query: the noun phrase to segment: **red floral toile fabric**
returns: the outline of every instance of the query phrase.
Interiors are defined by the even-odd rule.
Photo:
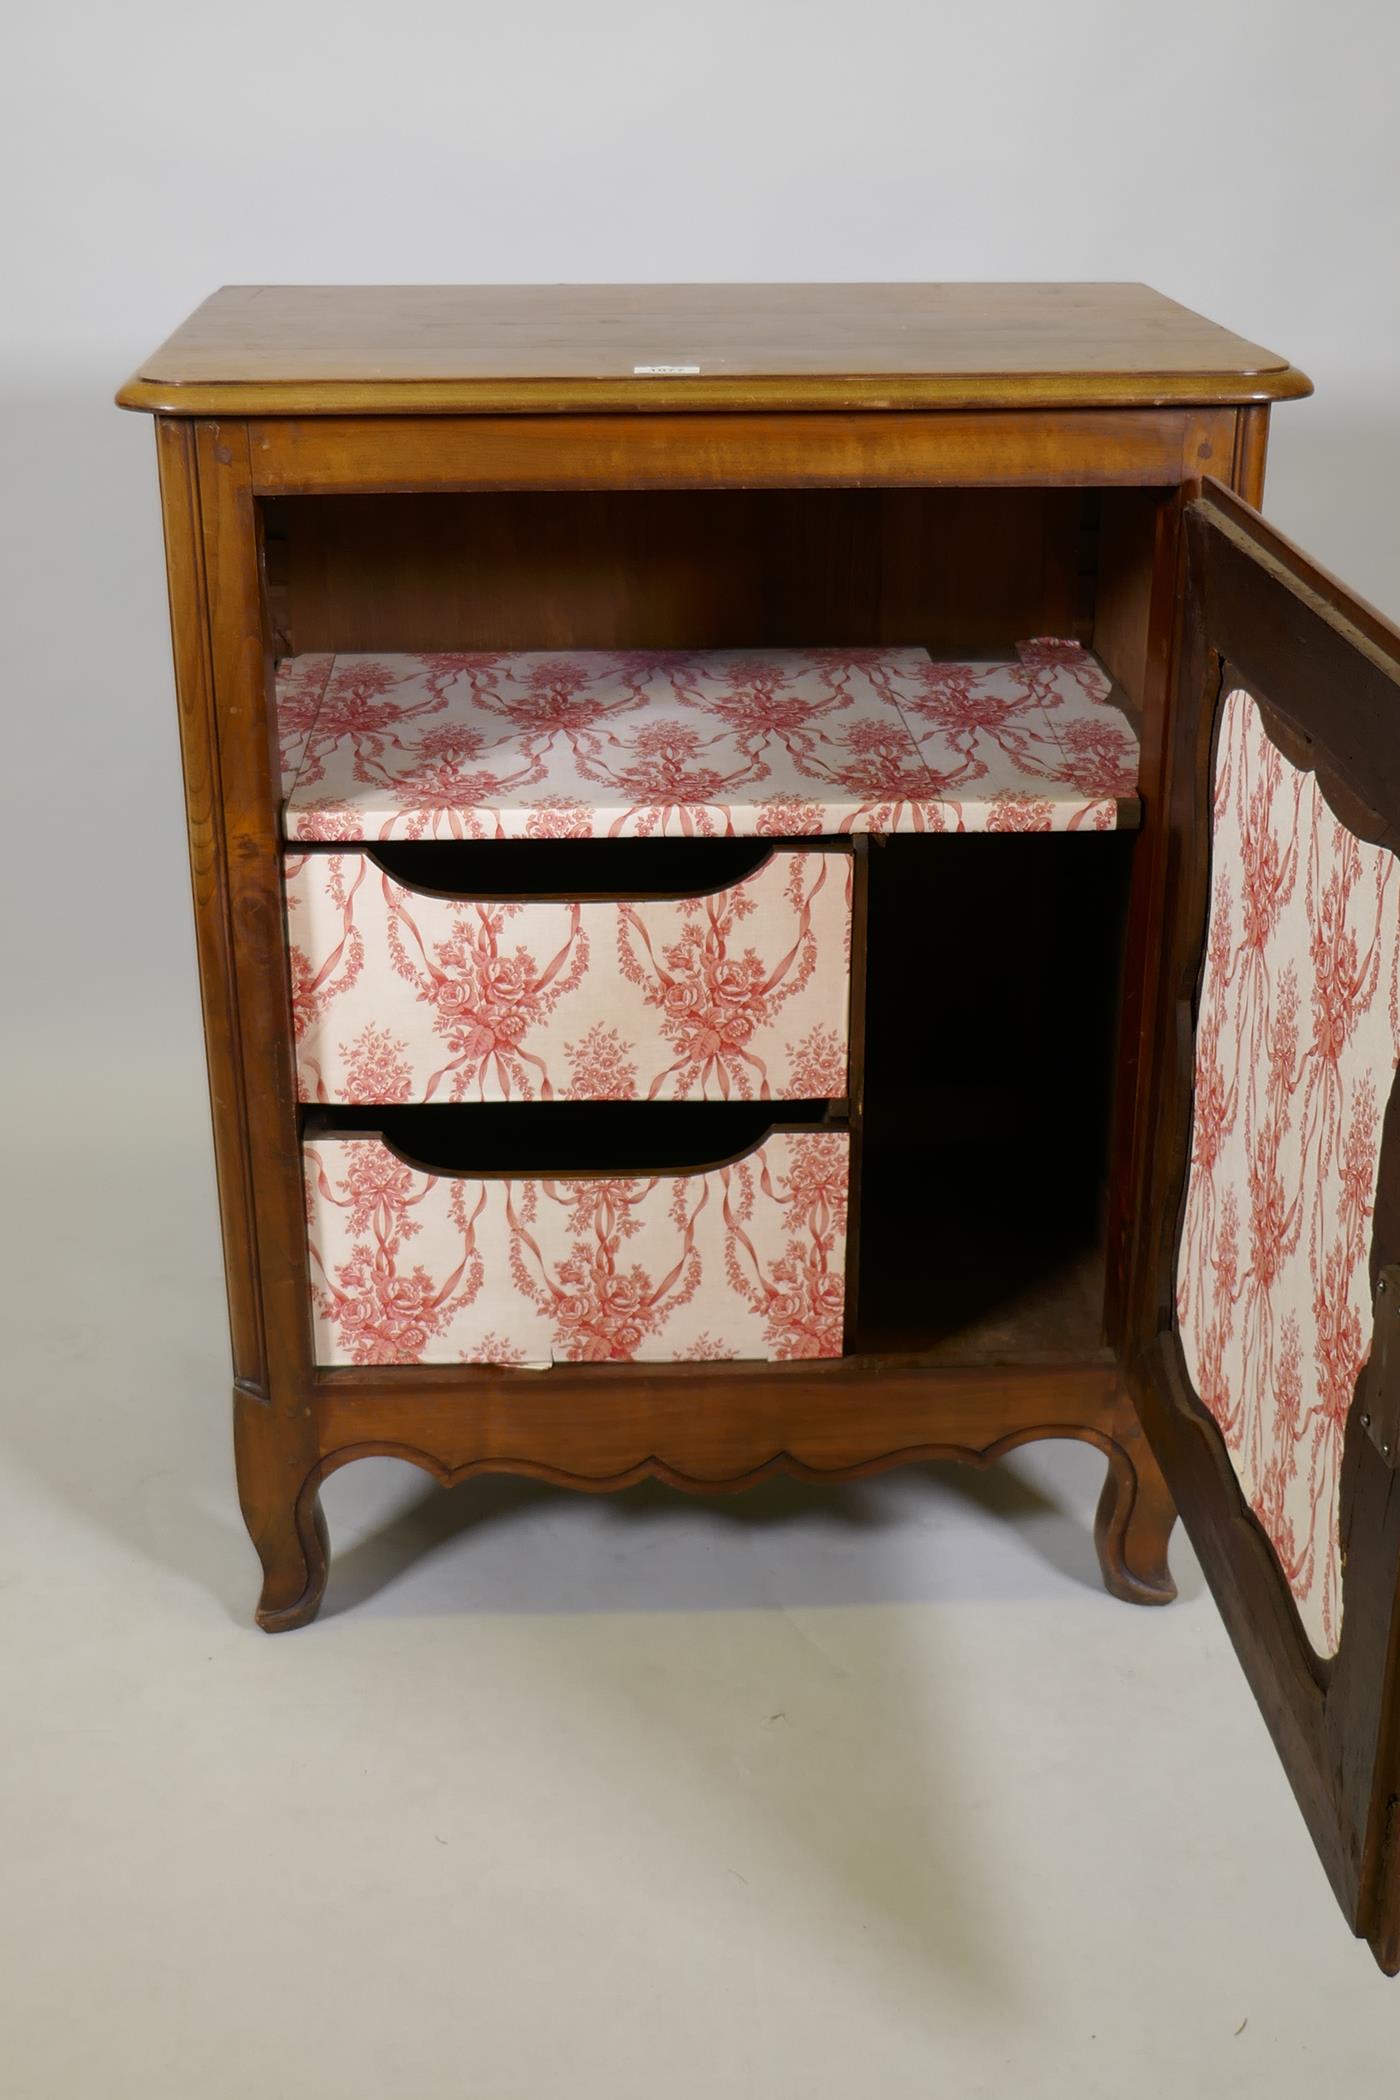
[[[834,1098],[846,1094],[852,867],[849,853],[777,850],[752,876],[728,889],[679,901],[471,902],[409,890],[357,852],[289,855],[285,864],[300,1097],[319,1102]]]
[[[1245,1496],[1274,1548],[1312,1646],[1324,1656],[1336,1653],[1341,1631],[1340,1472],[1346,1417],[1373,1338],[1369,1259],[1382,1123],[1400,1055],[1400,874],[1392,853],[1356,839],[1329,811],[1313,776],[1296,769],[1269,739],[1252,696],[1236,689],[1223,702],[1214,776],[1212,899],[1195,1043],[1194,1126],[1176,1285],[1180,1335],[1190,1381],[1218,1423]]]
[[[298,713],[283,750],[302,754],[284,816],[289,840],[767,835],[797,837],[870,831],[1111,829],[1135,797],[1137,741],[1094,657],[1072,641],[1023,643],[1016,662],[934,664],[922,649],[336,655],[322,684],[312,723],[303,730],[300,717],[317,677],[283,667],[279,682],[297,696]]]
[[[275,690],[280,767],[283,797],[291,795],[335,660],[332,654],[307,654],[281,659],[276,666]]]
[[[899,686],[899,702],[930,776],[930,794],[924,805],[925,829],[1001,831],[1112,830],[1120,821],[1120,804],[1135,806],[1140,745],[1127,717],[1111,703],[1111,682],[1093,655],[1076,642],[1045,639],[1019,644],[1017,663],[933,662],[916,669]]]
[[[539,1368],[557,1362],[784,1360],[839,1356],[842,1352],[849,1139],[841,1131],[773,1132],[761,1147],[734,1163],[684,1177],[479,1180],[436,1175],[406,1164],[376,1137],[324,1136],[304,1148],[316,1356],[322,1364],[472,1363]]]

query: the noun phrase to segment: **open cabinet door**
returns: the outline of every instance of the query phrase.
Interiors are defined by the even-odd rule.
[[[1134,1397],[1347,1919],[1391,1974],[1400,1965],[1400,1107],[1400,633],[1311,565],[1230,492],[1211,483],[1189,510],[1185,636],[1164,789],[1168,840],[1153,1117],[1128,1358]]]

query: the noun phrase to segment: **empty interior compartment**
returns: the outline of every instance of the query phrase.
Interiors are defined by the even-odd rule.
[[[1015,805],[1046,829],[1136,823],[1140,748],[1151,778],[1155,735],[1149,627],[1165,491],[764,491],[536,493],[281,499],[264,507],[269,617],[275,654],[306,674],[282,731],[289,838],[518,834],[573,826],[591,834],[773,831],[775,810],[804,804],[790,831],[918,829],[917,803],[948,803],[959,829],[999,828],[1001,810]],[[637,671],[635,652],[799,651],[791,665],[761,671],[742,724],[724,707],[739,666]],[[839,675],[853,690],[834,710],[823,698],[833,671],[809,665],[802,651],[900,651],[869,677],[854,665]],[[537,680],[553,674],[562,651],[581,699],[550,689],[560,733],[541,740]],[[809,714],[794,736],[758,708],[765,676]],[[605,722],[586,752],[563,726],[569,711]],[[923,691],[915,651],[959,668]],[[341,658],[313,729],[312,687]],[[624,674],[586,651],[633,652]],[[707,799],[716,806],[693,825],[678,806]],[[366,755],[375,716],[395,725]],[[453,652],[476,660],[446,671],[438,659]],[[1046,656],[1046,636],[1068,652]]]
[[[517,492],[277,498],[262,503],[269,626],[274,655],[343,651],[631,649],[921,645],[936,657],[1008,653],[1029,636],[1071,637],[1093,647],[1133,709],[1141,710],[1149,680],[1150,603],[1163,523],[1178,493],[1171,489],[947,489]]]
[[[1120,969],[1132,835],[1104,834],[1075,840],[1040,836],[892,839],[871,850],[863,1134],[859,1194],[859,1301],[855,1317],[856,1347],[864,1352],[917,1351],[964,1362],[1093,1358],[1102,1351],[1104,1215]]]
[[[262,505],[269,605],[275,652],[708,648],[920,643],[936,655],[1009,649],[1026,636],[1052,634],[1092,641],[1104,506],[1095,490],[808,490],[512,492],[278,498]]]

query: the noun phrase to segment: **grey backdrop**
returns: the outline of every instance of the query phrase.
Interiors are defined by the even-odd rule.
[[[208,290],[223,281],[1141,277],[1290,357],[1316,379],[1316,399],[1278,412],[1268,495],[1273,519],[1391,613],[1400,612],[1400,410],[1396,403],[1399,12],[1359,0],[1184,0],[1168,14],[1124,0],[1006,0],[994,6],[712,0],[696,11],[610,0],[574,5],[249,1],[236,15],[155,0],[137,13],[91,4],[33,8],[7,28],[0,152],[6,164],[3,361],[6,822],[8,981],[21,986],[18,1058],[50,1073],[81,1036],[82,1063],[161,1059],[182,1084],[198,1057],[152,444],[146,421],[109,406],[114,385]]]
[[[109,400],[135,362],[219,281],[1139,277],[1288,355],[1315,377],[1317,399],[1279,410],[1268,503],[1275,520],[1393,614],[1400,613],[1400,413],[1397,402],[1400,11],[1391,0],[961,0],[704,0],[245,1],[241,7],[32,3],[7,15],[0,52],[0,427],[4,1122],[0,1132],[0,1650],[0,2084],[27,2100],[242,2100],[247,2093],[665,2100],[1119,2096],[1313,2100],[1322,2068],[1354,2100],[1393,2100],[1400,1997],[1348,1940],[1190,1551],[1173,1547],[1182,1600],[1167,1613],[1131,1613],[1098,1589],[1089,1530],[1103,1462],[1082,1446],[1040,1446],[983,1476],[922,1468],[823,1494],[786,1484],[711,1506],[656,1492],[596,1500],[506,1481],[445,1495],[389,1464],[349,1467],[326,1493],[336,1551],[327,1611],[314,1630],[269,1643],[251,1628],[255,1565],[234,1506],[221,1300],[151,433]]]

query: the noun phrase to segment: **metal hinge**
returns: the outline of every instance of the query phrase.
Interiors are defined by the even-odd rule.
[[[1400,1264],[1392,1264],[1380,1270],[1376,1287],[1372,1349],[1365,1377],[1360,1424],[1392,1471],[1400,1467]]]

